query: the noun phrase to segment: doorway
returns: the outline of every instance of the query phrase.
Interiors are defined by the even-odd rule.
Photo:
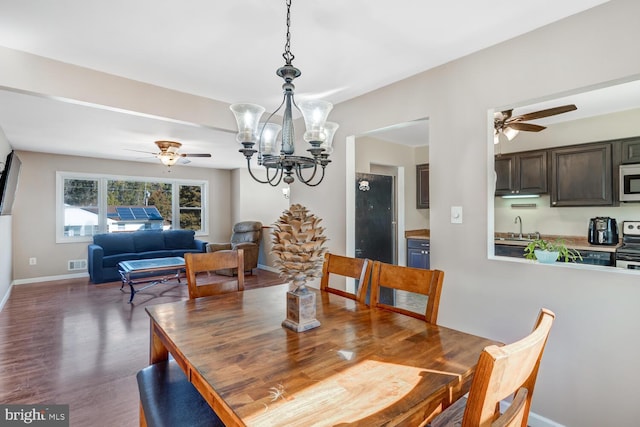
[[[395,197],[394,176],[360,173],[356,173],[355,187],[355,258],[366,258],[392,264],[396,263],[396,255],[397,251],[396,244]]]

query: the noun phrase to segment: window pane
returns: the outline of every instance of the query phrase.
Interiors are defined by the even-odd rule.
[[[202,209],[201,211],[202,201],[201,196],[202,190],[202,186],[198,185],[179,185],[179,192],[180,218],[180,229],[202,230]]]
[[[194,186],[180,185],[179,194],[180,192],[179,198],[180,196],[179,203],[180,207],[201,207],[201,191],[202,189],[200,185]]]
[[[171,200],[172,195],[171,184],[137,181],[109,180],[107,184],[107,205],[108,228],[110,232],[127,231],[146,229],[155,229],[170,228],[172,219]]]
[[[201,209],[190,209],[180,209],[180,229],[188,229],[197,231],[202,229],[201,222]]]
[[[90,236],[98,233],[99,226],[98,205],[98,180],[64,179],[64,236]]]
[[[178,182],[169,180],[164,182],[124,179],[114,176],[108,177],[102,176],[78,178],[75,174],[65,176],[60,173],[61,185],[56,196],[63,205],[59,212],[62,218],[57,218],[58,224],[63,224],[56,234],[63,241],[73,241],[76,237],[87,242],[93,234],[108,232],[127,232],[145,229],[160,229],[181,228],[202,232],[204,227],[204,201],[202,197],[205,187],[205,182],[183,185]],[[173,222],[174,214],[179,218]]]

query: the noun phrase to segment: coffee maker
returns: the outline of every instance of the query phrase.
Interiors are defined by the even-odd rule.
[[[617,223],[614,218],[606,217],[598,217],[594,218],[591,218],[589,223],[588,238],[589,244],[596,245],[617,245],[619,241],[619,237]]]

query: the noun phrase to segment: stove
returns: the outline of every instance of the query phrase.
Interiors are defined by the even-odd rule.
[[[630,269],[640,269],[640,221],[624,221],[622,228],[622,244],[616,251],[615,255],[616,263],[616,267]]]

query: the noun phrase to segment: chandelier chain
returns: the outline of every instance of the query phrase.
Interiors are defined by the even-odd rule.
[[[287,65],[291,65],[292,62],[295,57],[290,50],[291,41],[290,26],[290,16],[291,0],[286,0],[287,10],[286,21],[286,25],[287,29],[286,36],[285,50],[282,56],[285,60]]]

